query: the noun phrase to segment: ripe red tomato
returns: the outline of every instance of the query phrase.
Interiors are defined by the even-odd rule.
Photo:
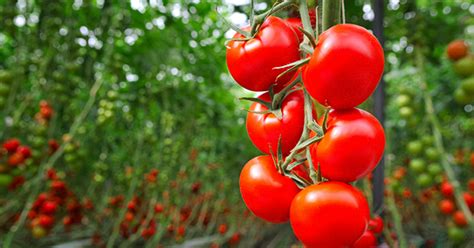
[[[263,114],[248,112],[246,125],[248,134],[252,142],[262,153],[270,154],[270,149],[273,154],[277,155],[278,142],[281,136],[281,147],[283,155],[287,155],[297,144],[301,136],[304,125],[304,96],[303,91],[296,91],[286,96],[282,103],[282,119],[280,120],[272,113]],[[250,106],[250,111],[256,111],[260,112],[268,110],[264,105],[256,102],[255,102]],[[267,101],[271,101],[269,94],[265,93],[258,98]]]
[[[17,139],[8,139],[10,140],[6,140],[3,144],[3,148],[7,150],[10,153],[12,153],[16,151],[16,150],[20,145],[20,141]]]
[[[383,154],[385,143],[385,137],[383,128],[376,118],[369,113],[359,109],[356,108],[347,110],[331,110],[328,115],[327,126],[328,128],[323,139],[316,146],[312,146],[311,153],[314,165],[320,164],[322,176],[335,181],[351,182],[357,180],[366,175],[375,168]]]
[[[384,224],[383,219],[379,216],[375,216],[373,219],[369,220],[369,230],[373,231],[372,232],[377,234],[382,233],[382,232],[384,228]]]
[[[49,201],[47,201],[43,203],[41,207],[41,213],[48,214],[54,214],[56,212],[57,208],[57,204],[55,202]]]
[[[276,67],[282,66],[296,61],[300,59],[298,38],[292,28],[283,20],[277,17],[270,16],[263,23],[259,31],[253,39],[246,41],[238,41],[232,40],[228,43],[226,57],[226,61],[231,75],[238,84],[247,89],[253,91],[266,91],[274,84],[283,84],[288,82],[296,72],[288,73],[276,81],[277,76],[287,69],[273,69]],[[238,33],[233,38],[240,39],[246,38],[242,35]]]
[[[443,182],[440,187],[440,190],[443,196],[449,198],[453,196],[454,192],[454,187],[448,182]]]
[[[465,216],[462,211],[457,210],[453,215],[453,219],[454,223],[460,227],[468,226],[466,225],[468,224]]]
[[[340,24],[332,27],[321,34],[316,47],[309,63],[303,75],[303,82],[310,95],[323,105],[330,106],[335,109],[343,109],[355,107],[365,101],[372,93],[375,89],[382,75],[384,67],[384,56],[382,47],[375,37],[369,31],[362,27],[351,24]]]
[[[467,43],[462,40],[455,40],[451,42],[450,42],[447,47],[447,55],[450,60],[455,61],[460,59],[464,57],[468,54],[469,50]]]
[[[455,210],[455,206],[453,202],[451,200],[447,199],[444,199],[440,201],[438,206],[440,210],[443,214],[450,214]]]
[[[368,230],[364,232],[364,234],[350,247],[355,248],[372,248],[377,247],[377,240],[373,232],[372,232]]]
[[[52,216],[46,215],[40,215],[38,218],[38,224],[42,227],[48,229],[52,227],[54,223],[54,218]]]
[[[17,166],[23,163],[25,159],[25,158],[22,153],[18,152],[16,152],[9,156],[7,163],[11,166]]]
[[[30,148],[26,146],[20,146],[17,148],[17,152],[22,154],[25,159],[30,158],[32,154]]]
[[[348,247],[355,243],[362,235],[366,231],[368,222],[370,217],[368,203],[360,191],[350,185],[340,182],[330,181],[307,187],[298,194],[294,199],[291,205],[290,218],[291,225],[296,236],[302,243],[308,247]]]
[[[291,179],[278,173],[271,156],[258,156],[247,162],[242,171],[240,177],[240,190],[244,201],[248,208],[258,217],[273,223],[279,223],[288,221],[291,202],[295,196],[300,190]]]
[[[474,197],[470,194],[466,192],[464,193],[463,194],[463,198],[467,206],[470,208],[474,207]]]

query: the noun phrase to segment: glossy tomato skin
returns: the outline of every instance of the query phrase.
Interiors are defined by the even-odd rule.
[[[247,41],[238,41],[232,40],[228,43],[226,57],[227,65],[231,75],[238,84],[247,89],[253,91],[267,91],[274,84],[285,84],[293,77],[296,72],[288,73],[276,81],[277,76],[287,69],[273,69],[276,67],[282,66],[299,60],[299,45],[297,36],[293,29],[283,20],[277,17],[270,16],[265,20],[255,38]],[[233,37],[239,39],[246,38],[238,33]]]
[[[246,126],[248,134],[253,144],[263,153],[270,154],[271,150],[276,156],[278,148],[278,141],[281,136],[281,143],[282,153],[285,155],[289,154],[292,148],[294,148],[299,140],[303,130],[304,124],[304,94],[302,90],[299,90],[292,93],[285,97],[282,103],[282,118],[280,121],[273,113],[263,114],[250,112],[255,111],[261,112],[269,109],[262,104],[254,102],[251,106],[247,116]],[[259,98],[264,101],[271,102],[271,99],[268,93],[264,93]]]
[[[312,158],[315,165],[320,164],[322,176],[331,180],[350,182],[360,179],[366,175],[375,168],[382,157],[385,144],[385,137],[383,128],[376,118],[366,111],[355,108],[347,110],[331,110],[329,113],[327,123],[328,128],[323,139],[316,146],[312,146],[311,151]]]
[[[282,223],[288,221],[291,202],[295,196],[300,190],[291,179],[278,173],[271,157],[272,156],[258,156],[247,162],[242,171],[240,177],[240,191],[243,199],[250,211],[260,218],[273,223]]]
[[[361,192],[352,186],[341,182],[330,181],[306,187],[295,197],[291,205],[290,216],[291,225],[296,236],[307,248],[318,247],[330,247],[334,248],[345,247],[349,247],[355,243],[362,235],[366,230],[370,217],[368,204]]]
[[[373,232],[369,231],[366,231],[351,247],[352,248],[373,248],[377,247],[377,240]]]
[[[312,97],[322,104],[337,109],[345,109],[354,107],[365,101],[372,93],[375,89],[382,75],[384,67],[384,56],[382,47],[375,37],[369,31],[362,27],[351,24],[340,24],[332,27],[321,34],[316,47],[309,63],[303,75],[303,81],[306,88]]]

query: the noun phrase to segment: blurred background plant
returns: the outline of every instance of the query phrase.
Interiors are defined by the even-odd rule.
[[[204,246],[252,246],[287,247],[296,242],[288,225],[270,226],[256,219],[246,210],[238,191],[238,175],[243,164],[258,153],[245,134],[245,104],[236,98],[251,94],[239,89],[228,74],[225,63],[225,41],[233,35],[225,19],[241,26],[248,21],[249,1],[228,0],[222,1],[44,1],[6,0],[0,2],[0,139],[4,146],[0,158],[0,243],[21,247],[33,244],[44,246],[75,240],[99,246],[168,246],[172,244]],[[469,246],[474,238],[470,232],[440,212],[437,204],[445,197],[440,192],[440,184],[446,182],[440,158],[447,155],[464,193],[469,194],[468,184],[473,178],[474,102],[460,98],[461,79],[471,77],[474,71],[472,59],[463,67],[446,59],[446,47],[451,40],[462,39],[474,46],[474,5],[468,1],[401,1],[386,1],[385,16],[387,103],[386,111],[389,148],[387,152],[387,202],[398,206],[398,214],[387,208],[385,238],[393,244],[405,235],[410,243],[419,245],[434,242],[445,245],[457,243]],[[358,0],[345,2],[347,21],[370,27],[375,14],[370,1]],[[420,85],[420,71],[425,75],[428,95],[434,102],[434,110],[439,120],[446,153],[441,153],[434,143],[433,129],[425,109],[425,97]],[[271,7],[273,1],[257,1],[257,11]],[[423,67],[416,63],[415,51],[422,51]],[[397,221],[404,221],[403,230],[397,228]],[[370,111],[373,101],[369,101],[365,105]],[[281,12],[283,18],[293,12]],[[459,74],[460,67],[468,71]]]

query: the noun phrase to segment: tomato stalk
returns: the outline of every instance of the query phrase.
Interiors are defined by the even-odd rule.
[[[292,5],[296,4],[296,0],[285,0],[285,1],[277,3],[276,4],[272,6],[272,8],[265,12],[257,15],[252,14],[253,18],[252,20],[251,27],[250,37],[247,38],[255,37],[254,36],[263,22],[264,22],[267,17],[280,11]],[[254,13],[253,7],[254,7],[252,3],[252,13]]]
[[[341,3],[340,1],[334,0],[323,0],[322,17],[322,30],[324,31],[335,25],[340,23]]]
[[[415,56],[416,65],[420,78],[419,82],[425,104],[425,110],[427,113],[429,120],[431,124],[434,140],[435,146],[441,155],[441,164],[447,176],[448,180],[452,185],[454,189],[454,197],[459,207],[463,213],[471,229],[474,230],[474,220],[469,208],[464,200],[460,184],[456,177],[454,170],[452,168],[452,163],[445,150],[443,142],[443,138],[441,134],[441,126],[435,112],[432,99],[426,83],[426,76],[424,70],[424,59],[420,46],[415,51]]]

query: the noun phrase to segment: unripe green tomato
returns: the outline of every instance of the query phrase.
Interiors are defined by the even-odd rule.
[[[408,118],[412,116],[414,112],[413,108],[412,108],[408,106],[404,106],[399,109],[399,113],[401,117],[406,119],[407,118]]]
[[[462,88],[459,88],[455,90],[454,95],[454,100],[459,104],[463,105],[468,104],[472,102],[474,102],[473,101],[472,97],[467,94]]]
[[[469,77],[471,78],[466,79],[461,82],[461,87],[464,91],[466,93],[471,95],[474,94],[474,77]]]
[[[74,145],[71,143],[67,143],[64,148],[64,152],[67,153],[71,153],[76,149]]]
[[[395,181],[392,181],[390,185],[393,192],[395,193],[399,193],[402,189],[400,182],[397,180],[393,180]]]
[[[47,133],[47,127],[45,125],[41,125],[40,124],[36,125],[34,129],[34,133],[39,136],[41,136]]]
[[[418,185],[421,187],[427,187],[431,185],[432,185],[433,181],[431,176],[425,173],[421,173],[416,180]]]
[[[415,141],[410,141],[407,146],[407,152],[412,155],[417,155],[421,153],[423,148],[423,146],[422,142],[418,140],[413,140]]]
[[[440,175],[435,176],[435,183],[439,184],[445,181],[444,175],[442,174],[438,174]]]
[[[396,103],[398,107],[401,107],[409,105],[411,101],[411,97],[409,95],[405,94],[401,94],[400,96],[399,94],[395,100]]]
[[[412,159],[409,164],[409,167],[412,171],[420,173],[424,171],[426,166],[426,164],[424,160],[419,158],[414,158],[416,159]]]
[[[448,235],[449,239],[455,243],[461,243],[465,238],[465,233],[463,229],[453,226],[448,228]]]
[[[45,237],[47,234],[47,232],[43,227],[39,226],[34,226],[32,229],[32,235],[33,237],[38,239],[41,238]]]
[[[427,169],[429,174],[433,176],[436,176],[441,174],[443,169],[442,168],[440,164],[436,163],[432,163],[428,165]]]
[[[33,148],[39,148],[43,147],[46,143],[45,139],[39,136],[36,136],[31,140]]]
[[[9,185],[13,180],[13,177],[9,174],[0,174],[0,187],[5,187]]]
[[[118,92],[113,90],[111,90],[107,92],[107,97],[112,100],[116,100],[118,96]]]
[[[462,77],[467,77],[474,74],[474,56],[467,56],[457,61],[453,64],[453,69],[456,74]]]
[[[474,118],[470,119],[469,119],[461,123],[461,127],[462,131],[468,134],[474,135]]]
[[[440,154],[438,150],[434,147],[429,147],[425,150],[425,154],[426,156],[429,160],[434,161],[439,160],[440,156]]]
[[[65,154],[64,157],[65,162],[70,163],[74,162],[76,159],[77,158],[75,154],[67,153],[69,154]]]
[[[5,96],[9,93],[10,87],[4,83],[0,82],[0,96]]]
[[[427,135],[428,136],[423,136],[421,139],[423,144],[429,146],[427,145],[432,145],[434,140],[433,136]]]
[[[8,71],[4,70],[0,70],[0,82],[10,83],[12,81],[13,77],[12,73]]]

